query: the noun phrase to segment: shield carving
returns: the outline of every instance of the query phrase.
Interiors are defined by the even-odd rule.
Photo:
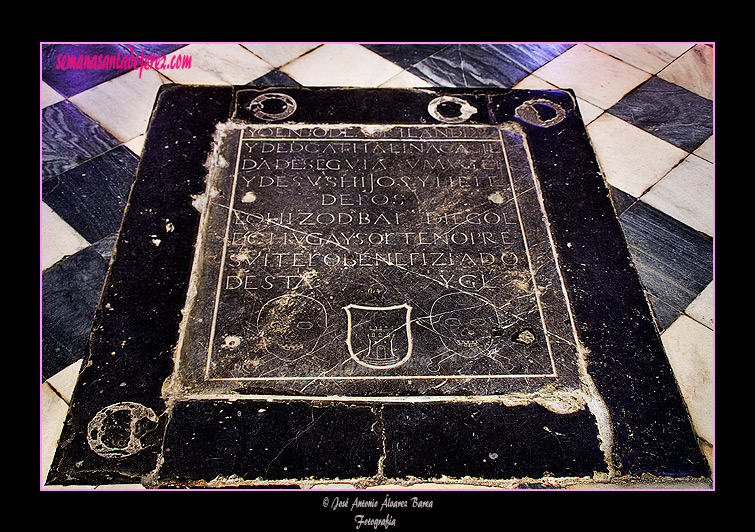
[[[408,360],[412,352],[412,340],[410,315],[412,307],[406,304],[384,307],[377,307],[351,304],[344,307],[348,318],[347,345],[351,358],[361,365],[374,369],[387,369],[399,366]]]

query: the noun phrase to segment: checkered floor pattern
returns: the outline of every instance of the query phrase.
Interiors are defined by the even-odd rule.
[[[144,136],[158,87],[163,83],[286,86],[568,88],[575,90],[586,127],[601,165],[670,360],[704,450],[713,460],[714,334],[714,45],[710,43],[618,43],[466,44],[247,43],[161,44],[40,44],[41,163],[40,168],[41,387],[40,479],[46,475],[84,352],[94,312],[141,151]],[[154,69],[76,69],[79,57],[101,55],[122,58],[136,56],[190,57],[190,68],[170,68],[170,60]]]

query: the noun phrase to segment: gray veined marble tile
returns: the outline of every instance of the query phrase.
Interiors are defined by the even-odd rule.
[[[446,48],[409,68],[408,71],[438,86],[471,87],[511,87],[526,77],[528,72],[506,57],[502,51],[491,46],[473,45],[455,45]]]
[[[632,91],[608,110],[608,112],[688,152],[692,152],[713,134],[713,104],[711,100],[704,98],[677,85],[657,77],[653,77]]]
[[[139,159],[126,146],[120,146],[60,175],[44,180],[42,187],[42,200],[75,230],[90,243],[94,243],[118,230]]]
[[[647,204],[639,200],[619,217],[636,267],[641,280],[647,291],[678,310],[684,310],[709,284],[713,278],[713,244],[712,239]]]
[[[378,54],[403,68],[407,68],[421,61],[445,48],[454,45],[442,44],[363,44],[364,47]]]
[[[44,272],[42,278],[42,376],[48,379],[83,356],[92,323],[96,305],[100,295],[108,263],[90,246]]]
[[[527,72],[532,72],[544,65],[566,51],[574,45],[565,43],[517,43],[513,44],[498,44],[484,45],[483,48],[496,50],[505,61]]]
[[[41,113],[42,155],[42,179],[60,174],[116,146],[119,142],[95,122],[68,101],[64,100],[44,108]]]

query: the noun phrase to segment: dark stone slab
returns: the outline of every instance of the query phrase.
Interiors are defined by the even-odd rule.
[[[606,186],[570,92],[469,89],[335,89],[167,86],[160,91],[79,379],[48,482],[55,484],[140,481],[149,486],[300,485],[319,480],[343,480],[375,484],[415,479],[464,478],[488,480],[591,477],[597,475],[707,476],[709,472],[674,380]]]

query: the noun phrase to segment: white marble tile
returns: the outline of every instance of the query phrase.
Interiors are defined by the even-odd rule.
[[[708,99],[713,99],[714,79],[714,51],[710,46],[699,44],[689,50],[658,73],[658,77],[682,87]]]
[[[678,384],[688,408],[696,434],[707,442],[714,444],[714,346],[712,330],[685,315],[681,315],[662,335],[662,341]]]
[[[714,162],[714,153],[715,147],[714,134],[701,145],[692,153],[710,162]]]
[[[141,155],[146,138],[146,134],[142,134],[123,144],[133,152],[133,153],[139,157],[141,157]]]
[[[643,196],[642,200],[663,212],[699,231],[712,236],[714,228],[714,193],[713,164],[695,155],[689,155],[658,182]]]
[[[45,270],[66,256],[72,255],[88,246],[89,242],[85,239],[46,204],[42,202],[40,206],[40,241],[41,247],[40,251],[41,269]]]
[[[53,390],[47,383],[42,383],[40,396],[41,422],[40,447],[40,485],[44,484],[45,479],[49,471],[68,410],[68,406]]]
[[[97,122],[112,135],[121,142],[127,142],[140,135],[144,134],[147,128],[157,93],[164,80],[156,70],[143,70],[140,77],[140,70],[134,70],[129,72],[70,98],[72,103]]]
[[[264,61],[243,46],[236,44],[192,44],[182,48],[173,53],[168,55],[168,62],[173,55],[191,56],[191,67],[179,69],[161,69],[161,73],[172,82],[183,84],[218,85],[244,85],[268,73],[273,68],[270,64]]]
[[[389,79],[380,85],[380,87],[387,88],[412,88],[416,87],[421,88],[426,88],[433,87],[432,84],[405,70]]]
[[[686,152],[608,113],[604,113],[586,127],[607,182],[623,191],[639,198],[645,191],[657,182],[688,154]]]
[[[272,66],[277,68],[295,59],[321,45],[318,43],[242,43],[242,46],[249,50]]]
[[[81,358],[48,379],[47,378],[47,383],[69,404],[75,387],[82,364]]]
[[[301,84],[307,86],[334,86],[377,87],[400,73],[404,69],[387,60],[358,44],[326,44],[320,47],[282,67],[281,71],[285,73]]]
[[[532,73],[536,76],[560,88],[572,88],[578,97],[605,110],[618,101],[626,94],[640,84],[650,78],[650,74],[584,44],[578,44]]]
[[[64,97],[47,84],[43,82],[40,82],[40,100],[41,108],[43,108],[63,100]]]
[[[613,42],[609,43],[588,43],[590,46],[654,75],[694,45],[694,43],[640,43]]]
[[[714,294],[715,290],[713,282],[708,285],[688,307],[685,311],[687,315],[712,329],[714,326],[714,308],[715,310]]]

